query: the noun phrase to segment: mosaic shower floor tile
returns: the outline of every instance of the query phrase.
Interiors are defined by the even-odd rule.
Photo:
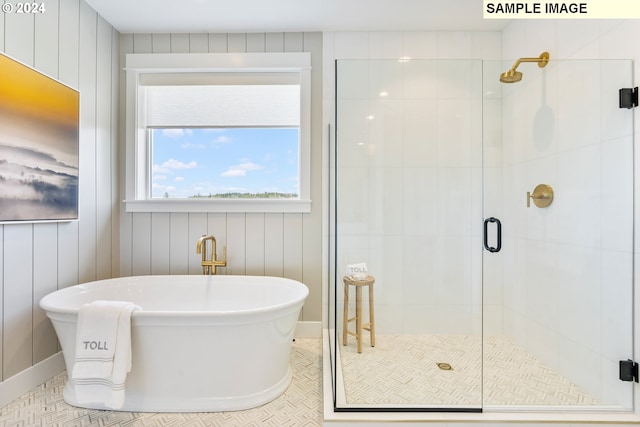
[[[598,401],[584,392],[579,387],[546,366],[524,350],[501,336],[485,337],[484,342],[479,336],[453,335],[376,335],[376,347],[369,347],[368,335],[364,337],[363,353],[357,353],[355,339],[350,338],[347,346],[339,346],[346,400],[349,405],[365,404],[423,406],[462,406],[477,407],[481,405],[538,405],[547,406],[570,405],[599,405]],[[441,369],[438,363],[446,363],[452,369]]]

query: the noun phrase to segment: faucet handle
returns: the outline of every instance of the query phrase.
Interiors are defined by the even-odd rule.
[[[553,201],[554,197],[554,193],[553,189],[550,185],[544,184],[539,184],[534,189],[533,193],[527,191],[527,207],[530,207],[530,201],[532,200],[536,207],[545,208],[549,206]]]

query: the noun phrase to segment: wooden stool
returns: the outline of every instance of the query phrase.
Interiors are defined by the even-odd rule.
[[[357,349],[358,353],[362,353],[362,329],[370,331],[370,346],[375,347],[375,333],[374,310],[374,300],[373,285],[376,279],[372,276],[368,276],[362,280],[355,280],[346,276],[343,277],[344,285],[344,299],[343,322],[343,345],[347,346],[347,338],[349,334],[357,337]],[[362,324],[362,288],[368,285],[369,303],[369,324]],[[349,289],[350,286],[354,286],[356,290],[356,310],[355,317],[348,319]],[[348,330],[348,323],[355,320],[356,324],[356,331],[355,333]]]

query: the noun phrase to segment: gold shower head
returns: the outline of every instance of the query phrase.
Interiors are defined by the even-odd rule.
[[[501,74],[500,79],[501,82],[506,83],[510,83],[519,82],[522,78],[522,72],[517,71],[513,68]]]
[[[544,68],[548,64],[549,60],[549,52],[542,52],[539,57],[535,58],[521,58],[517,60],[511,68],[511,69],[505,72],[500,75],[500,81],[504,83],[510,83],[519,82],[522,78],[522,72],[517,71],[517,67],[523,62],[537,62],[539,67],[540,68]]]

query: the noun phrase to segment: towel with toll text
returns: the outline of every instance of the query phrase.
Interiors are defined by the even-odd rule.
[[[75,383],[76,400],[80,403],[102,402],[108,407],[115,409],[121,408],[124,402],[124,385],[127,373],[131,371],[131,313],[140,308],[131,302],[121,301],[105,301],[99,300],[82,306],[79,311],[76,334],[75,361],[71,376]]]

